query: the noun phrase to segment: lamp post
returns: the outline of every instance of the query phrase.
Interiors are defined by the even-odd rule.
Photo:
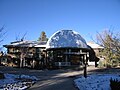
[[[84,68],[83,66],[84,73],[84,77],[87,78],[87,54],[84,54],[83,56],[83,60]]]

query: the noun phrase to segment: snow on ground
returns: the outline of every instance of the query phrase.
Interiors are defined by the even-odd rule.
[[[6,79],[0,79],[0,90],[25,90],[25,89],[30,87],[31,86],[36,82],[37,78],[35,76],[21,75],[8,74],[4,74],[5,78]]]
[[[74,82],[77,88],[81,90],[111,90],[110,87],[110,81],[111,77],[114,81],[114,78],[116,80],[117,78],[120,82],[120,75],[106,74],[100,74],[96,75],[89,75],[87,76],[89,77],[85,78],[82,76],[77,79],[74,80]]]

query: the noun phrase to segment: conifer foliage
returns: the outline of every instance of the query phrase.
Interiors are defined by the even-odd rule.
[[[47,41],[48,40],[45,32],[43,31],[42,30],[40,37],[39,36],[38,41]]]

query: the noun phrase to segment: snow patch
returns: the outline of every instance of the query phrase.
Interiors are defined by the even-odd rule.
[[[28,88],[33,85],[36,81],[37,80],[38,80],[35,76],[21,75],[8,74],[4,74],[5,78],[6,79],[0,79],[0,90],[24,90]]]
[[[76,86],[79,90],[111,90],[110,87],[110,79],[113,78],[111,79],[116,79],[120,81],[120,76],[119,75],[107,74],[100,74],[98,75],[89,75],[87,76],[89,77],[85,78],[82,76],[77,79],[74,80],[74,82]]]

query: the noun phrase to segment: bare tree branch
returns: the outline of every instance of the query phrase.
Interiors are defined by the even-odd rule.
[[[6,33],[8,33],[4,30],[5,26],[2,26],[0,29],[0,43],[4,40],[5,36]]]
[[[116,34],[112,31],[109,29],[110,30],[105,30],[101,33],[97,32],[96,39],[97,37],[97,42],[98,44],[103,46],[104,47],[103,54],[106,58],[107,62],[111,62],[112,59],[116,59],[119,58],[120,60],[120,34]],[[119,57],[116,57],[117,56]]]

